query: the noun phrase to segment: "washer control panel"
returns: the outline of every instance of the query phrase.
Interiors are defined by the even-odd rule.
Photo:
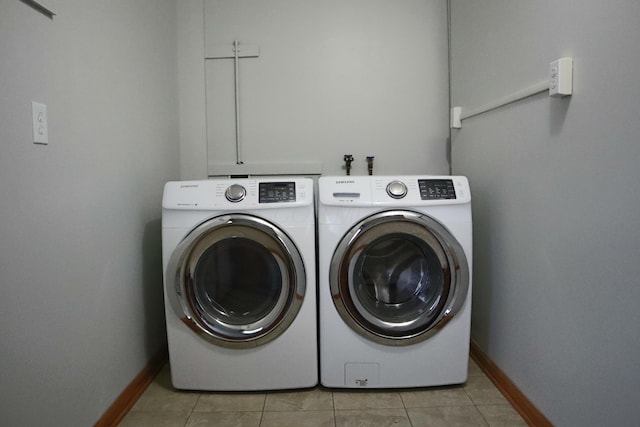
[[[420,198],[423,200],[449,200],[456,199],[455,187],[452,179],[419,179],[418,181],[420,193]]]
[[[271,203],[296,202],[296,189],[295,182],[259,182],[259,203]]]
[[[463,204],[471,202],[470,188],[467,178],[463,176],[445,175],[405,175],[401,176],[349,176],[319,177],[319,202],[324,205],[331,206],[341,206],[364,207],[370,206],[387,207],[412,207]]]

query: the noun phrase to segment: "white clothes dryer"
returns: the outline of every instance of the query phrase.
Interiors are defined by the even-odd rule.
[[[468,180],[462,176],[343,176],[320,178],[318,216],[319,255],[319,283],[320,381],[326,387],[362,388],[420,387],[462,383],[467,379],[470,332],[472,237],[471,198]]]
[[[218,179],[195,181],[169,182],[164,187],[162,218],[165,311],[172,383],[178,389],[221,391],[242,391],[315,387],[318,381],[314,182],[308,178],[260,178],[256,179]]]

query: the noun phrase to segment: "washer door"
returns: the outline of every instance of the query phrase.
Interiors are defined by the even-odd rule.
[[[235,348],[255,347],[267,343],[282,334],[293,321],[302,305],[306,287],[305,272],[302,257],[292,240],[280,229],[264,219],[244,214],[231,214],[212,218],[191,231],[176,248],[168,262],[167,277],[173,284],[173,289],[166,290],[174,310],[189,327],[208,340],[218,345]]]
[[[469,284],[469,270],[465,254],[460,244],[444,226],[428,216],[416,212],[396,210],[378,213],[362,220],[346,233],[339,243],[332,259],[330,270],[330,285],[333,301],[340,315],[349,326],[367,339],[387,345],[409,345],[427,339],[448,322],[462,307],[467,296]]]

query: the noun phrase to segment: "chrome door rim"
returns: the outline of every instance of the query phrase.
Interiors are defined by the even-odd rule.
[[[261,218],[244,214],[228,214],[209,219],[190,231],[177,246],[170,257],[167,268],[167,294],[173,310],[187,326],[203,338],[217,345],[232,348],[246,348],[260,346],[280,336],[291,324],[297,315],[302,305],[306,289],[306,276],[303,259],[297,247],[288,235],[275,225]],[[218,242],[239,236],[252,240],[266,248],[274,258],[282,274],[281,291],[276,303],[267,314],[256,321],[246,324],[238,324],[227,322],[214,314],[206,311],[198,300],[194,272],[199,260],[206,250]]]
[[[342,238],[338,244],[331,261],[329,276],[331,295],[335,306],[342,319],[355,331],[369,340],[386,345],[398,346],[415,344],[432,336],[452,318],[463,306],[468,293],[469,281],[469,269],[463,248],[451,233],[440,223],[427,215],[407,210],[394,210],[380,212],[363,219],[352,227]],[[410,240],[422,241],[426,247],[432,248],[442,268],[444,286],[441,299],[438,303],[436,310],[420,318],[395,322],[382,319],[372,313],[359,301],[353,279],[354,269],[359,257],[367,247],[381,237],[392,233]]]

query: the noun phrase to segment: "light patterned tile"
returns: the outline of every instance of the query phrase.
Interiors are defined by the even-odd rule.
[[[385,392],[369,391],[359,392],[333,391],[334,406],[336,410],[361,409],[401,408],[405,408],[398,392]]]
[[[259,427],[262,416],[262,412],[193,412],[189,418],[186,427]]]
[[[511,405],[481,405],[477,407],[480,412],[488,423],[490,427],[525,427],[528,425]]]
[[[456,387],[454,388],[441,388],[426,390],[421,390],[401,392],[400,395],[404,404],[405,408],[420,407],[456,406],[462,406],[473,405],[473,403],[465,392],[462,387]]]
[[[168,389],[174,389],[173,385],[171,384],[170,367],[169,363],[166,363],[161,369],[158,373],[156,377],[154,378],[153,382],[162,386]]]
[[[472,376],[474,377],[469,377],[463,388],[475,405],[509,405],[508,401],[489,379],[485,376]]]
[[[262,393],[207,393],[200,396],[194,409],[194,412],[228,412],[263,411],[266,394]]]
[[[365,410],[336,410],[335,418],[336,422],[336,427],[399,427],[411,427],[411,423],[405,410],[403,409],[369,409]]]
[[[266,398],[264,411],[297,411],[320,410],[333,410],[333,400],[332,393],[328,391],[320,389],[314,389],[295,392],[281,392],[269,393]]]
[[[187,421],[189,414],[188,412],[129,412],[118,426],[121,427],[184,427]]]
[[[483,371],[482,370],[472,358],[469,358],[468,371],[468,376],[483,376],[485,375]]]
[[[269,412],[264,412],[260,426],[261,427],[334,427],[334,415],[333,411],[329,410],[327,411],[291,411]]]
[[[401,391],[328,391],[320,388],[291,392],[255,393],[201,393],[177,391],[171,386],[169,366],[165,366],[119,426],[125,427],[205,427],[245,427],[334,426],[347,427],[390,426],[407,427],[411,426],[448,427],[456,426],[525,427],[526,423],[471,358],[469,364],[469,378],[463,386]]]
[[[460,407],[444,406],[446,407],[422,408],[411,408],[407,410],[411,423],[412,427],[487,427],[488,425],[485,421],[480,413],[475,406],[458,406]]]
[[[158,382],[154,381],[147,389],[132,408],[132,412],[136,412],[140,411],[145,412],[190,412],[194,407],[199,397],[199,393],[177,391],[172,388],[168,388],[164,385]]]

